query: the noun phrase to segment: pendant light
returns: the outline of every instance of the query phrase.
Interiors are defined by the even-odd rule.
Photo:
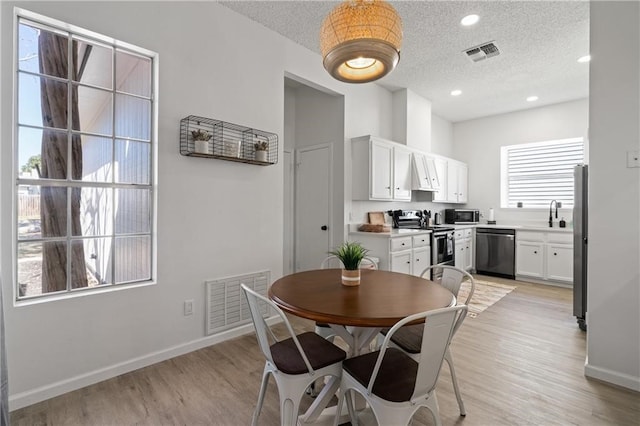
[[[402,38],[402,24],[400,16],[390,4],[382,0],[347,0],[336,7],[325,19],[322,25],[320,37],[324,68],[335,78],[348,83],[364,83],[376,80],[386,75],[393,70],[399,61]]]

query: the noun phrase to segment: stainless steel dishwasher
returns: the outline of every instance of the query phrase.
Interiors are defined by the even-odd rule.
[[[505,277],[515,279],[515,229],[490,228],[476,228],[476,273]]]

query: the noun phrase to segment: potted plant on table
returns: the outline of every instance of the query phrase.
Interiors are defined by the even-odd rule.
[[[258,141],[254,143],[255,157],[256,162],[257,161],[266,162],[268,161],[268,155],[269,143],[266,141]]]
[[[204,130],[197,129],[192,131],[191,132],[194,143],[194,152],[199,153],[210,154],[209,145],[209,140],[213,137],[208,131]]]
[[[342,263],[344,267],[342,271],[342,284],[348,286],[356,286],[360,284],[360,271],[359,266],[363,258],[365,257],[369,250],[364,248],[360,243],[346,241],[337,248],[329,253],[336,256]]]

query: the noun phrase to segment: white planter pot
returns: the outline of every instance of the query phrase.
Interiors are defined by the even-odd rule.
[[[268,160],[268,152],[263,150],[257,150],[259,151],[255,151],[255,159],[256,161],[267,162]]]
[[[194,141],[194,149],[195,153],[210,154],[209,147],[209,141]]]

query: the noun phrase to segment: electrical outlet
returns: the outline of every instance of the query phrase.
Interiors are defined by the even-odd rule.
[[[194,305],[193,307],[194,301],[195,300],[185,300],[184,303],[184,316],[188,316],[193,315],[194,309]]]

